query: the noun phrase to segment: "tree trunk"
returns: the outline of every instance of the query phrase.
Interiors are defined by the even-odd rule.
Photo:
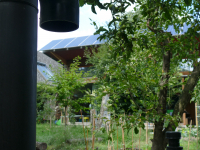
[[[104,120],[101,118],[106,117],[109,119],[111,118],[108,116],[107,107],[104,105],[107,105],[107,102],[109,98],[109,94],[106,94],[106,95],[102,97],[101,107],[100,112],[100,116],[97,126],[98,129],[101,128],[103,121]]]
[[[174,115],[178,115],[178,113],[181,117],[182,115],[184,110],[189,102],[190,102],[192,95],[193,92],[195,87],[199,80],[200,74],[200,61],[195,68],[194,66],[194,69],[191,74],[182,92],[178,102],[176,104],[174,108],[173,116]]]
[[[165,132],[161,131],[163,130],[163,124],[165,123],[161,122],[156,122],[155,125],[154,133],[154,137],[152,142],[153,142],[152,146],[152,150],[165,150],[165,146],[166,146],[164,142],[165,142]]]
[[[166,114],[166,109],[167,93],[168,85],[167,87],[169,77],[170,63],[170,51],[167,51],[167,52],[163,54],[163,66],[162,73],[163,71],[162,77],[160,83],[160,90],[158,104],[157,111],[158,115],[162,116],[162,114]],[[164,122],[161,117],[157,123],[155,120],[155,126],[153,142],[152,146],[152,150],[165,150],[165,132],[163,132],[163,128]]]
[[[195,66],[182,92],[179,99],[174,108],[173,115],[173,116],[177,116],[179,115],[181,117],[185,108],[190,101],[192,96],[192,93],[196,85],[199,80],[200,74],[200,63],[198,63],[197,66]],[[160,120],[159,122],[155,122],[155,129],[153,142],[152,146],[152,150],[165,150],[165,148],[167,145],[168,141],[165,137],[165,132],[168,131],[174,131],[177,126],[177,125],[172,122],[171,121],[169,125],[163,132],[163,124],[165,123]],[[167,92],[167,89],[163,88],[160,92],[159,99],[159,103],[161,107],[157,107],[159,108],[157,112],[160,114],[161,113],[165,114],[166,112],[166,110],[164,106],[162,110],[162,105],[163,107],[166,101],[164,99],[166,93],[164,92]],[[163,72],[166,74],[162,76],[161,84],[164,78],[166,81],[164,82],[168,82],[167,72],[166,71],[167,67],[165,68],[164,66],[168,66],[165,60],[166,59],[164,56],[163,63],[164,61],[163,68]],[[170,64],[170,58],[169,60],[168,58],[169,62],[168,64]],[[167,56],[166,54],[165,56]]]
[[[200,61],[194,68],[194,69],[191,74],[181,94],[178,101],[175,105],[174,110],[172,115],[174,116],[178,116],[179,115],[181,117],[183,113],[183,112],[187,105],[190,101],[192,96],[192,92],[193,92],[195,87],[199,80],[200,74]],[[165,130],[165,132],[168,131],[174,131],[177,126],[172,122],[171,121],[169,125]],[[165,138],[165,142],[164,143],[166,147],[167,145],[167,141]]]

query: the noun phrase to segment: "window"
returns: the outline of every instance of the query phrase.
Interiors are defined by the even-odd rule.
[[[50,79],[53,75],[53,73],[47,68],[46,64],[45,64],[38,62],[37,63],[37,68],[45,78],[46,80],[50,80]]]
[[[94,71],[92,69],[94,68],[91,66],[89,67],[79,67],[79,71],[83,71],[81,72],[86,73],[87,71],[87,74],[88,72],[87,77],[91,77],[94,76]]]

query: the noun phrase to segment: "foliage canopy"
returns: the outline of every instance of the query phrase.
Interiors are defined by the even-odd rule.
[[[198,82],[200,74],[199,49],[199,12],[200,8],[199,1],[195,0],[135,0],[113,0],[108,3],[98,0],[79,1],[81,6],[87,3],[91,6],[93,12],[96,14],[95,5],[102,9],[108,9],[112,12],[113,19],[109,22],[107,26],[98,26],[94,21],[93,23],[97,29],[96,34],[101,34],[99,39],[107,39],[107,46],[99,50],[99,54],[94,52],[85,54],[89,57],[89,62],[94,64],[97,73],[99,73],[100,81],[105,91],[112,95],[111,100],[111,104],[115,105],[117,100],[123,95],[132,102],[131,109],[135,112],[130,122],[141,127],[142,123],[138,123],[138,119],[145,122],[147,118],[143,115],[149,116],[148,120],[154,121],[155,129],[152,150],[158,150],[165,149],[167,142],[164,135],[166,131],[175,130],[182,114],[186,106],[194,95],[193,91]],[[180,63],[187,63],[189,60],[193,69],[185,82],[180,82],[181,78],[180,69]],[[172,104],[172,96],[177,93],[179,98],[174,107],[174,111],[172,116],[166,113],[168,105]],[[167,31],[169,26],[173,26],[177,34],[176,36]],[[190,28],[183,34],[181,30],[184,25],[190,25]],[[133,7],[132,13],[125,13],[128,7]],[[180,89],[181,85],[185,85],[183,90]]]

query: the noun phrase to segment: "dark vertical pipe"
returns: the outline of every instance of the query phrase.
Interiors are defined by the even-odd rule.
[[[36,79],[37,45],[37,0],[0,0],[0,150],[35,150],[36,138]]]

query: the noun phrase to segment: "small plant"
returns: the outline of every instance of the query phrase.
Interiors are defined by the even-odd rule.
[[[197,130],[193,128],[191,131],[191,134],[190,132],[190,128],[188,127],[184,128],[179,132],[181,132],[181,136],[184,137],[189,137],[189,132],[192,137],[197,137]]]

